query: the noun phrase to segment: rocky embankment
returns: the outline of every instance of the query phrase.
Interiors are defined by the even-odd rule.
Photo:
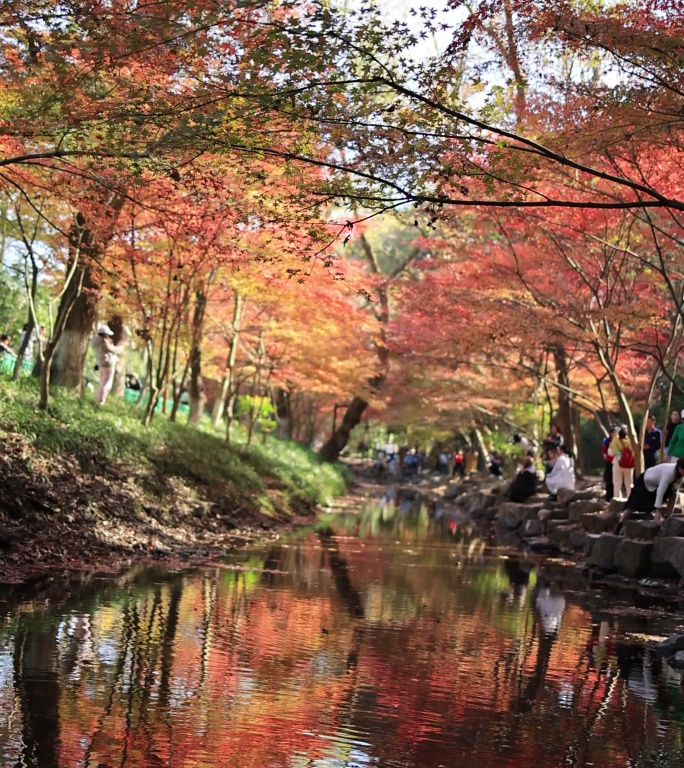
[[[614,499],[609,502],[603,498],[603,489],[598,485],[589,485],[576,491],[560,491],[557,500],[552,500],[546,495],[536,495],[523,504],[506,501],[507,487],[488,481],[467,480],[448,487],[443,499],[479,526],[491,526],[506,543],[518,543],[538,553],[574,555],[585,560],[586,565],[606,574],[615,573],[625,577],[643,579],[653,578],[684,579],[684,517],[679,510],[661,524],[652,520],[632,519],[627,521],[620,536],[613,533],[625,504],[624,500]]]

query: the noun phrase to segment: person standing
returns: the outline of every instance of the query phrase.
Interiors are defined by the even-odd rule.
[[[97,334],[90,340],[94,350],[99,373],[99,384],[95,394],[95,402],[99,405],[104,405],[111,390],[119,354],[123,351],[123,345],[116,346],[111,340],[113,332],[108,325],[103,325],[98,328]]]
[[[603,441],[602,446],[602,454],[604,461],[604,471],[603,476],[605,488],[605,497],[609,502],[613,497],[614,493],[613,474],[613,465],[614,457],[609,451],[610,442],[618,435],[618,427],[611,427],[609,434]]]
[[[617,435],[611,442],[608,450],[613,456],[613,490],[616,497],[622,498],[622,490],[623,484],[625,489],[625,499],[629,496],[632,485],[634,469],[636,463],[633,446],[628,434],[627,425],[622,425],[619,430]]]
[[[673,410],[665,427],[664,441],[665,455],[668,455],[668,448],[676,428],[679,424],[681,420],[681,416],[679,410]]]
[[[675,428],[666,451],[669,463],[674,463],[680,458],[684,458],[684,423],[680,420],[680,421]]]
[[[644,463],[644,469],[648,469],[654,467],[657,462],[658,453],[660,450],[662,442],[662,433],[655,425],[655,418],[652,414],[648,414],[646,428],[644,435],[643,451]]]
[[[454,465],[452,475],[452,479],[458,474],[462,479],[465,474],[465,458],[463,450],[459,449],[454,456]]]
[[[33,352],[33,346],[36,335],[35,329],[33,329],[29,335],[28,330],[29,324],[25,323],[20,334],[19,349],[21,349],[24,345],[23,358],[27,362],[31,360]],[[28,340],[24,341],[28,335]]]

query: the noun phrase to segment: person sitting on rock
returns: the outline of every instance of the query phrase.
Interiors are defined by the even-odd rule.
[[[498,451],[492,451],[489,455],[488,459],[490,474],[496,477],[501,477],[503,473],[503,458]]]
[[[636,479],[631,492],[614,533],[619,533],[625,520],[629,518],[634,512],[654,513],[654,519],[661,522],[668,506],[673,507],[676,496],[676,491],[684,478],[684,458],[679,458],[676,464],[664,463],[648,469]]]
[[[523,503],[537,492],[538,478],[532,457],[526,456],[523,461],[522,469],[518,472],[511,484],[508,496],[510,501],[514,502]]]
[[[551,423],[550,432],[545,438],[542,445],[543,451],[543,458],[547,474],[551,472],[553,464],[550,457],[550,452],[555,450],[557,452],[564,443],[564,439],[556,423]]]
[[[546,486],[553,499],[556,498],[558,493],[562,489],[575,490],[575,475],[573,463],[569,455],[565,452],[562,446],[558,448],[549,449],[547,453],[548,461],[552,466],[551,470],[546,477]]]

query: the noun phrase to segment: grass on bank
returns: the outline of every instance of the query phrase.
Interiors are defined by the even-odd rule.
[[[194,486],[222,487],[236,500],[247,499],[263,512],[287,511],[287,500],[316,504],[325,503],[346,490],[346,473],[343,465],[333,465],[320,463],[313,452],[295,443],[282,441],[269,437],[264,445],[259,435],[251,447],[227,444],[223,433],[213,429],[207,420],[198,426],[169,422],[166,416],[157,414],[149,428],[142,426],[140,409],[112,398],[103,409],[95,406],[90,395],[80,398],[65,390],[54,388],[48,413],[41,412],[37,407],[38,398],[37,383],[29,378],[16,382],[0,381],[0,429],[23,434],[36,449],[48,453],[73,456],[87,473],[107,463],[123,464],[164,477],[178,477]]]

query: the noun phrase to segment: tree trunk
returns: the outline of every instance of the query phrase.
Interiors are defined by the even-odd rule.
[[[334,462],[339,458],[339,454],[347,444],[352,430],[360,423],[363,414],[368,405],[367,401],[360,397],[354,397],[346,411],[341,423],[320,450],[319,455],[320,459],[327,462]]]
[[[58,385],[73,389],[81,389],[84,382],[84,368],[89,340],[96,317],[101,288],[101,282],[98,263],[113,234],[115,225],[124,202],[123,197],[115,195],[108,200],[103,200],[102,204],[109,218],[108,230],[96,240],[83,215],[79,212],[70,232],[70,246],[78,255],[74,273],[62,296],[58,316],[64,304],[72,308],[66,314],[67,319],[61,334],[56,338],[57,344],[50,374],[51,380]],[[73,254],[70,259],[73,265]]]
[[[235,407],[237,399],[237,388],[231,388],[225,402],[226,432],[226,440],[230,445],[233,435],[232,435],[235,418]]]
[[[230,384],[228,377],[224,375],[221,381],[218,392],[216,396],[212,410],[212,425],[217,427],[223,418],[225,410],[226,403],[228,396],[228,391]]]
[[[486,471],[487,465],[487,459],[489,452],[488,446],[485,442],[480,429],[476,427],[471,430],[470,440],[477,452],[477,469],[480,473]]]
[[[669,422],[672,404],[673,384],[676,373],[677,363],[675,359],[673,366],[672,373],[669,381],[665,412],[661,446],[659,454],[659,461],[663,462],[665,458],[665,439],[666,435],[665,428]]]
[[[312,447],[314,443],[316,435],[316,403],[313,395],[309,395],[306,399],[305,410],[306,408],[306,415],[305,434],[301,440],[309,447]]]
[[[577,457],[579,449],[579,443],[576,432],[577,415],[570,389],[570,378],[566,350],[561,344],[553,347],[554,362],[558,384],[558,411],[555,421],[563,437],[565,446]]]
[[[18,381],[20,377],[25,353],[31,342],[31,338],[35,327],[32,314],[30,313],[23,340],[18,349],[13,372],[13,380]]]
[[[207,296],[202,288],[197,288],[195,295],[195,304],[193,316],[193,323],[192,346],[190,352],[189,363],[190,377],[188,391],[190,408],[189,423],[199,423],[203,412],[206,400],[201,373],[201,348],[205,313],[207,304]]]
[[[73,279],[62,297],[58,312],[62,311],[64,305],[71,304],[71,310],[56,348],[52,363],[51,378],[53,383],[71,389],[81,389],[84,381],[84,369],[88,345],[95,320],[100,290],[100,283],[91,264],[88,262],[78,267]]]
[[[77,262],[79,257],[80,243],[75,245],[72,264],[74,268],[70,270],[62,299],[60,303],[57,316],[51,336],[47,343],[40,368],[39,397],[39,406],[42,410],[46,410],[48,406],[51,380],[51,374],[56,350],[74,305],[82,290],[82,284],[83,272],[77,269]]]
[[[220,394],[216,403],[215,403],[212,415],[212,425],[217,426],[221,420],[224,414],[224,410],[227,405],[229,400],[235,400],[231,393],[233,376],[233,370],[235,365],[240,337],[240,323],[244,307],[244,301],[242,295],[236,291],[233,315],[231,326],[231,337],[228,356],[226,362],[226,367],[224,376],[221,383]],[[230,429],[227,429],[227,437],[230,442]],[[229,417],[232,418],[232,411]]]
[[[378,332],[374,344],[378,364],[377,371],[367,382],[372,392],[376,393],[383,385],[389,371],[390,362],[387,338],[387,327],[390,316],[390,293],[391,281],[400,275],[420,252],[420,248],[414,248],[410,255],[387,276],[387,281],[376,288],[378,299],[374,311],[378,326]],[[324,461],[336,461],[349,439],[351,431],[360,421],[362,415],[368,404],[363,398],[355,396],[339,428],[335,430],[319,452],[319,458]],[[378,258],[365,235],[361,235],[360,242],[370,269],[374,275],[382,275]]]
[[[289,392],[277,386],[273,396],[277,425],[277,437],[282,440],[290,440],[292,436],[291,425],[292,427],[292,420],[291,397]]]

